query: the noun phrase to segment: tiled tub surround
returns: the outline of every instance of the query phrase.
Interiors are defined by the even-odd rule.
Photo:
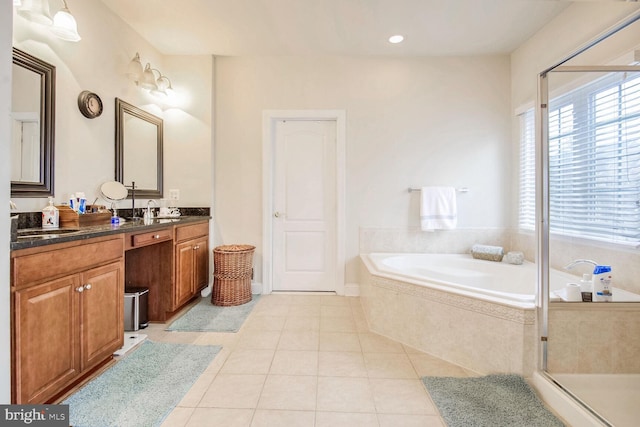
[[[371,264],[365,261],[366,256],[361,256],[360,285],[360,298],[370,330],[479,373],[506,372],[530,376],[536,368],[537,341],[536,310],[534,303],[509,305],[505,303],[495,302],[408,282],[401,277],[395,277],[375,271]]]
[[[549,310],[548,358],[548,370],[553,374],[640,374],[640,303],[551,303]]]

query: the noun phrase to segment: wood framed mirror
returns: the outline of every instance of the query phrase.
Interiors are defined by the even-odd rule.
[[[163,120],[139,108],[116,97],[115,133],[116,163],[115,179],[129,188],[128,192],[130,198],[132,194],[131,184],[135,182],[135,197],[150,198],[163,198]]]
[[[54,195],[55,90],[55,82],[56,70],[54,66],[19,49],[13,47],[12,92],[12,104],[11,119],[12,123],[11,144],[11,197],[47,197]]]

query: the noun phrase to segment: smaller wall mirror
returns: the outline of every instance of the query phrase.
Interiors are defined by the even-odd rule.
[[[129,197],[133,196],[131,186],[135,181],[135,197],[152,198],[163,198],[163,120],[116,97],[116,168],[115,179],[129,188]]]
[[[12,91],[12,102],[11,119],[12,123],[11,142],[11,197],[46,197],[54,194],[54,154],[55,82],[55,67],[17,48],[13,48]]]

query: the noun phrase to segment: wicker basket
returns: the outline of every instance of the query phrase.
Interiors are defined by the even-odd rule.
[[[234,306],[244,304],[252,300],[251,291],[252,261],[255,246],[247,245],[225,245],[214,248],[214,282],[212,296],[212,304],[219,306]]]

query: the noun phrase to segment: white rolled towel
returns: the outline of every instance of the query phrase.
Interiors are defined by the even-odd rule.
[[[504,251],[502,247],[486,245],[474,244],[471,249],[471,254],[473,258],[478,259],[500,262],[502,261],[504,255]]]

